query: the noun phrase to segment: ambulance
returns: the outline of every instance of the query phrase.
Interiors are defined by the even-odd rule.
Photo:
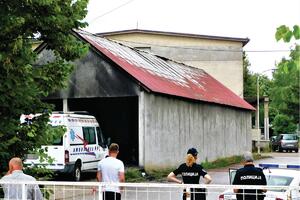
[[[97,163],[108,155],[109,138],[106,142],[102,133],[99,125],[95,117],[87,114],[72,112],[74,113],[65,113],[53,112],[49,119],[52,126],[65,126],[66,131],[62,137],[54,141],[52,145],[46,146],[42,146],[43,149],[47,149],[46,153],[54,160],[52,163],[45,162],[40,162],[39,156],[35,154],[27,154],[24,164],[28,166],[36,166],[34,165],[44,166],[56,173],[65,173],[72,174],[74,181],[80,181],[82,172],[97,169]],[[35,117],[32,115],[21,115],[21,122],[28,122]]]

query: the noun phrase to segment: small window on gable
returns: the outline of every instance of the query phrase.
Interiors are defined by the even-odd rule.
[[[83,132],[84,140],[89,144],[96,144],[96,136],[95,127],[83,127]]]

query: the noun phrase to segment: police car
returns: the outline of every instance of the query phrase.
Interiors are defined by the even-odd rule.
[[[93,170],[97,169],[97,163],[108,154],[108,149],[107,145],[111,142],[105,140],[98,123],[95,117],[83,112],[78,113],[71,112],[67,113],[53,112],[49,119],[52,126],[63,126],[67,129],[62,137],[54,141],[52,145],[42,146],[43,149],[47,149],[47,153],[54,161],[50,163],[41,160],[37,154],[27,154],[24,163],[27,166],[44,166],[48,169],[56,173],[67,173],[72,175],[75,181],[79,181],[81,178],[81,173],[85,171]],[[21,123],[28,122],[38,115],[21,115]]]
[[[285,166],[273,164],[261,164],[258,166],[265,168],[263,171],[266,177],[267,182],[267,186],[291,186],[291,188],[297,188],[292,190],[280,189],[269,189],[265,194],[264,200],[300,200],[300,171],[291,168],[300,168],[300,165],[285,165]],[[219,195],[219,200],[236,200],[236,196],[233,190],[227,190]],[[234,178],[236,170],[230,169],[230,185]],[[287,169],[282,169],[283,166]],[[276,168],[273,167],[278,167]]]

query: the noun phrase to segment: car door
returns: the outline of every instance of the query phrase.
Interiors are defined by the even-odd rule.
[[[97,138],[98,144],[98,148],[97,148],[99,155],[100,153],[99,158],[100,160],[104,158],[106,157],[104,156],[106,156],[108,152],[108,148],[103,135],[101,130],[100,127],[96,127]]]
[[[95,169],[99,160],[96,155],[97,144],[96,131],[95,127],[82,127],[83,131],[83,135],[85,143],[84,144],[84,149],[85,151],[83,161],[83,165],[82,169],[87,170],[91,169]]]
[[[274,145],[277,149],[280,145],[281,140],[283,136],[282,135],[278,135],[275,140]]]
[[[229,181],[230,185],[232,185],[234,178],[236,174],[237,169],[231,168],[229,168]]]

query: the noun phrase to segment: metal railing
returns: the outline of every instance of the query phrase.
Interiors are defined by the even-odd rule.
[[[38,200],[43,199],[56,200],[105,200],[102,195],[105,187],[110,186],[121,187],[121,192],[122,200],[181,200],[184,191],[188,194],[186,199],[191,200],[191,192],[196,191],[192,188],[201,188],[200,192],[194,192],[197,193],[202,193],[206,196],[206,200],[226,200],[235,199],[235,193],[233,193],[233,189],[260,190],[265,189],[269,192],[265,194],[272,193],[272,198],[268,199],[276,198],[276,195],[282,195],[278,198],[289,200],[292,195],[297,195],[297,198],[300,198],[299,192],[300,190],[300,186],[264,186],[226,185],[184,184],[160,183],[121,183],[117,184],[113,183],[85,182],[64,182],[48,181],[26,182],[6,182],[0,181],[0,199],[13,200],[13,199],[24,200],[31,199]],[[42,199],[37,194],[39,191],[36,190],[40,190],[42,194]],[[15,196],[8,196],[13,193]],[[6,196],[3,195],[5,191]],[[40,187],[34,187],[38,185]]]

